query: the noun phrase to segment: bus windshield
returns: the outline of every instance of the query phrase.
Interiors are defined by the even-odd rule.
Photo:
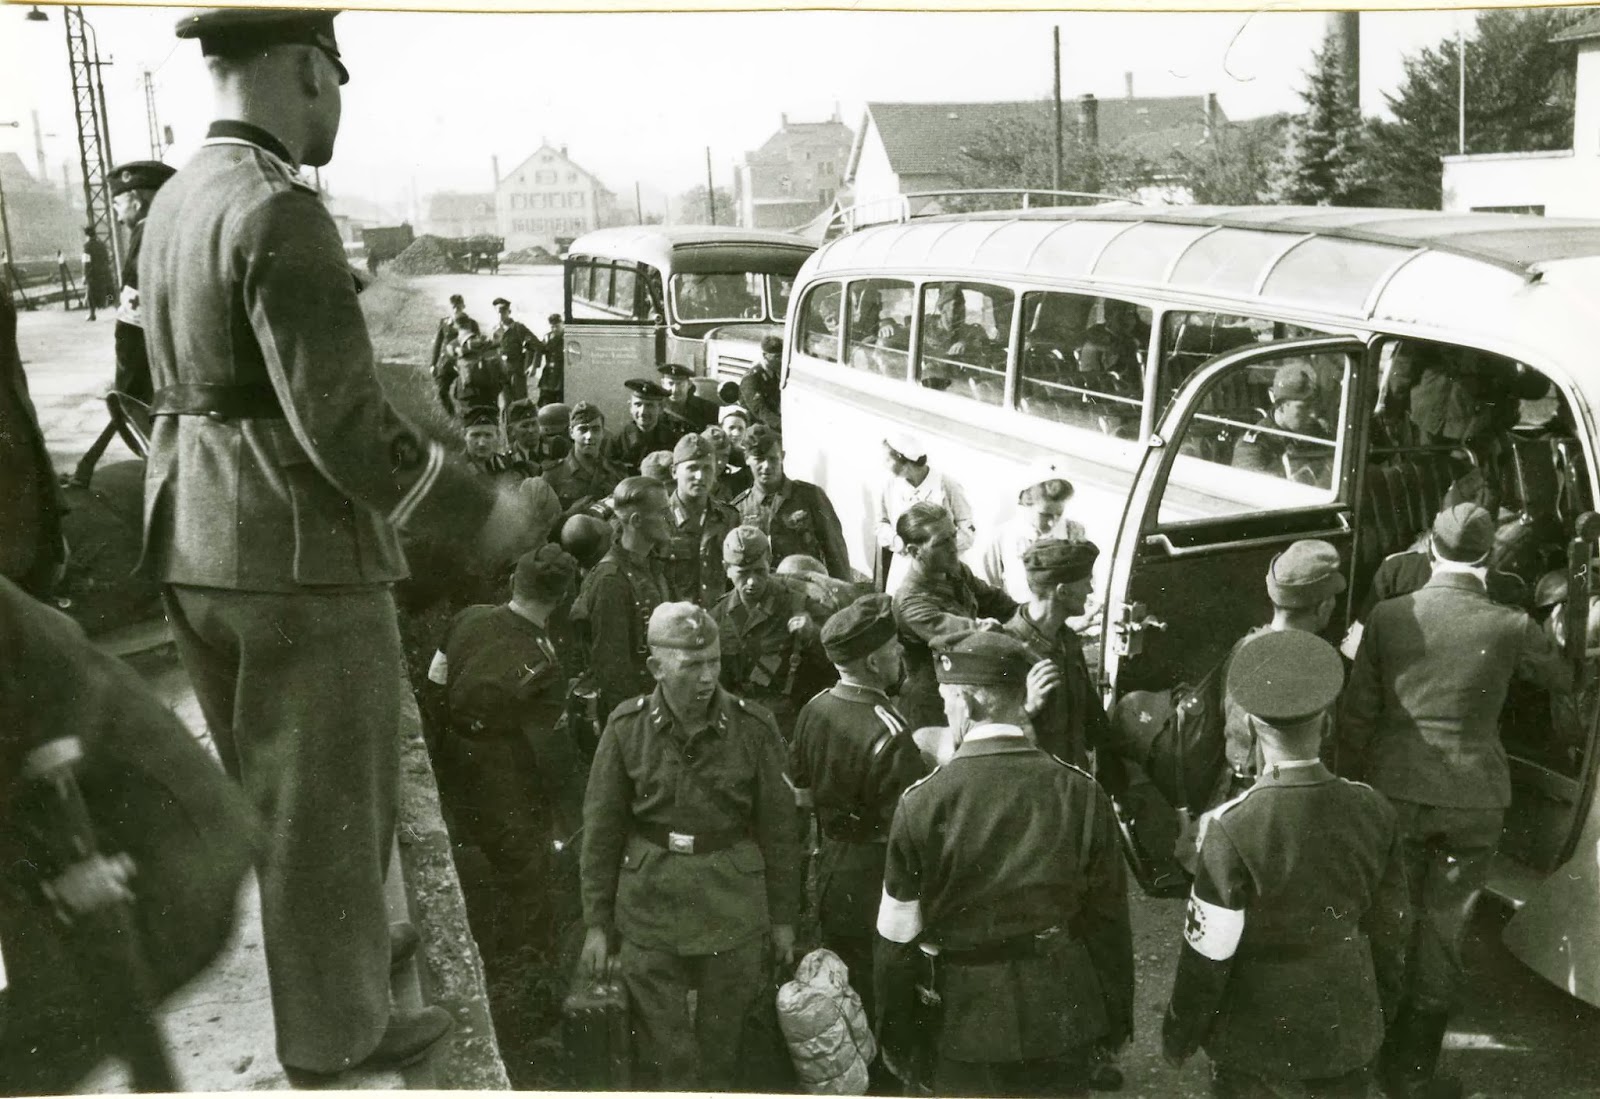
[[[720,272],[716,273],[680,273],[672,276],[671,289],[677,320],[689,323],[726,320],[782,320],[793,278],[749,272]]]

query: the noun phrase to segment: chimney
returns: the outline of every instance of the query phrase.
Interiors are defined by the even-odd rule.
[[[1133,72],[1129,71],[1124,73],[1125,93],[1125,98],[1132,99],[1135,97],[1134,86],[1134,76]]]
[[[501,178],[497,155],[491,155],[491,163],[494,186],[494,190],[498,190]]]
[[[37,109],[33,109],[32,114],[32,123],[35,147],[36,164],[39,182],[43,184],[48,184],[48,173],[44,147],[42,130]]]
[[[786,112],[780,114],[780,129],[787,129],[788,125],[788,117]]]
[[[560,153],[563,158],[566,158],[568,155],[568,147],[565,143],[560,146]]]
[[[1084,146],[1098,146],[1098,106],[1096,97],[1091,93],[1086,93],[1078,97],[1078,139]]]
[[[1216,137],[1220,113],[1216,92],[1206,93],[1204,100],[1204,135],[1206,140],[1212,140]]]
[[[1350,103],[1359,104],[1360,74],[1360,11],[1331,11],[1325,13],[1325,45],[1334,51],[1341,82],[1341,88]]]

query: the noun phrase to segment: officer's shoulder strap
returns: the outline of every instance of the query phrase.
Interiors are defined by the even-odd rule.
[[[905,734],[907,730],[907,723],[886,706],[878,704],[873,706],[874,713],[884,727],[884,731],[879,734],[872,743],[870,754],[875,757],[881,754],[889,745],[895,737]]]
[[[1047,751],[1043,753],[1051,760],[1062,767],[1077,774],[1093,783],[1095,780],[1093,775],[1085,769],[1058,756],[1053,753]]]
[[[1253,793],[1261,788],[1257,786],[1251,786],[1234,797],[1216,806],[1202,814],[1199,823],[1195,846],[1197,850],[1203,846],[1207,831],[1212,822],[1220,819],[1223,815],[1239,806]]]
[[[944,764],[937,764],[930,769],[928,773],[910,784],[900,795],[902,800],[909,798],[913,793],[942,771]]]

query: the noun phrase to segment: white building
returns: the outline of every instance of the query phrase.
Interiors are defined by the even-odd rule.
[[[514,251],[536,245],[552,252],[558,251],[558,239],[567,240],[603,226],[613,203],[613,196],[594,175],[581,168],[568,157],[565,145],[558,149],[545,143],[521,164],[497,182],[494,211],[508,250]]]
[[[1600,217],[1600,13],[1595,13],[1554,37],[1554,41],[1574,42],[1577,47],[1573,148],[1554,151],[1443,156],[1442,208],[1447,211],[1480,211],[1530,213],[1552,216]]]

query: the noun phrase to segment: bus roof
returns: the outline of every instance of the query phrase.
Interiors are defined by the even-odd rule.
[[[720,226],[675,225],[671,226],[632,226],[601,229],[585,234],[574,241],[567,250],[569,255],[586,255],[644,262],[666,271],[682,268],[682,263],[673,263],[672,254],[678,249],[693,250],[704,247],[735,252],[746,250],[770,252],[774,249],[794,249],[797,257],[794,266],[815,250],[815,243],[790,233]]]
[[[1184,290],[1215,296],[1290,302],[1332,315],[1370,317],[1383,291],[1403,267],[1427,253],[1456,257],[1532,281],[1557,269],[1562,261],[1600,257],[1600,221],[1543,218],[1538,216],[1323,207],[1079,207],[942,215],[905,223],[868,228],[825,245],[812,260],[809,275],[824,278],[831,272],[903,269],[963,277],[1050,276]]]

